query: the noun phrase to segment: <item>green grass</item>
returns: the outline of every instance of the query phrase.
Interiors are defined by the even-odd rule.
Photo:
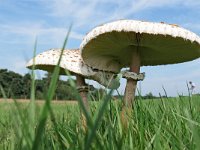
[[[192,97],[185,97],[147,100],[137,99],[131,113],[128,117],[128,123],[126,127],[121,123],[121,101],[112,101],[111,96],[113,91],[111,91],[99,101],[90,103],[91,112],[87,112],[80,96],[77,91],[77,97],[78,105],[64,104],[56,104],[52,103],[52,99],[55,92],[59,69],[59,61],[55,69],[51,83],[48,92],[44,93],[45,97],[45,103],[42,105],[37,105],[35,101],[35,91],[34,72],[32,72],[32,79],[31,98],[30,103],[18,103],[17,101],[13,101],[13,103],[3,102],[0,103],[0,149],[13,150],[23,150],[70,149],[96,149],[106,149],[110,150],[121,149],[129,150],[136,149],[154,149],[158,150],[163,149],[198,149],[200,146],[200,97],[196,96]],[[88,129],[83,128],[81,116],[82,112],[86,117]],[[5,93],[2,87],[0,85],[0,90],[6,99]],[[71,81],[71,85],[76,92],[75,84]],[[68,36],[67,36],[62,49],[64,49]]]
[[[93,125],[86,131],[83,130],[81,123],[80,110],[78,105],[74,104],[51,104],[51,108],[55,117],[53,121],[50,115],[44,125],[44,130],[40,136],[40,142],[36,149],[88,149],[88,147],[91,149],[199,149],[200,133],[200,97],[193,97],[191,101],[192,109],[190,109],[189,98],[186,97],[181,99],[179,98],[156,100],[137,100],[133,109],[134,110],[129,117],[129,124],[128,128],[123,128],[120,119],[120,115],[121,107],[120,102],[113,102],[105,107],[103,112],[97,125],[94,132],[95,121],[97,121],[99,111],[102,107],[103,101],[97,102],[91,102],[90,105],[92,109],[91,114],[91,118]],[[42,113],[44,105],[36,105],[35,109],[34,128],[31,127],[27,121],[29,116],[30,105],[26,103],[20,103],[17,108],[15,103],[0,103],[0,149],[33,149],[35,139],[40,122],[40,116]],[[88,144],[88,138],[92,136],[91,140]],[[30,135],[33,131],[33,137]],[[20,111],[22,116],[21,117],[19,111]]]

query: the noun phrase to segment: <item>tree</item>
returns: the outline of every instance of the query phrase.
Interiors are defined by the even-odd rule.
[[[23,93],[23,82],[22,80],[23,76],[19,74],[12,71],[8,71],[7,69],[1,69],[0,72],[0,83],[4,90],[7,97],[9,97],[20,98],[20,97]],[[2,97],[2,94],[1,95]]]
[[[145,96],[142,97],[145,99],[152,99],[157,97],[153,95],[152,92],[147,93]]]
[[[23,78],[23,84],[24,88],[23,86],[24,91],[23,89],[23,95],[25,99],[30,98],[31,90],[31,75],[28,73],[24,75]]]

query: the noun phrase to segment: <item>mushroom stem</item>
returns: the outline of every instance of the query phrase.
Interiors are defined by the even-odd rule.
[[[124,105],[128,107],[131,107],[134,100],[136,88],[137,86],[137,81],[132,79],[127,79],[127,82],[125,90]],[[140,71],[140,59],[139,46],[137,46],[136,50],[133,51],[132,56],[132,60],[130,66],[130,72],[134,72],[138,74]]]
[[[89,107],[87,97],[87,92],[83,90],[84,91],[80,91],[80,93],[79,93],[83,102],[84,105],[87,111],[89,111]],[[82,87],[82,86],[86,86],[85,79],[83,76],[76,74],[76,78],[77,86]]]

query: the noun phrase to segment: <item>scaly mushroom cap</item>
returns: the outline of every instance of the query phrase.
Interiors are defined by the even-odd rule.
[[[118,72],[121,68],[130,66],[131,58],[131,53],[138,45],[141,59],[141,66],[150,66],[166,64],[172,64],[190,61],[199,57],[200,57],[200,37],[193,33],[176,25],[172,25],[163,23],[155,23],[139,21],[129,20],[118,20],[120,21],[111,22],[95,28],[85,36],[81,44],[80,48],[82,57],[84,62],[88,65],[94,68],[107,71]]]
[[[108,72],[106,73],[102,71],[99,70],[95,71],[90,67],[84,64],[84,63],[81,57],[80,52],[79,50],[64,50],[63,53],[61,61],[59,66],[60,68],[60,75],[66,75],[66,70],[70,71],[72,75],[74,74],[78,74],[83,76],[89,78],[93,79],[106,87],[114,89],[118,88],[120,84],[118,79],[113,77],[113,74]],[[44,52],[39,54],[34,58],[29,61],[26,66],[27,68],[31,69],[34,64],[36,70],[37,69],[38,69],[50,72],[53,72],[55,67],[57,64],[61,54],[61,49],[52,49],[48,51],[46,51]],[[105,78],[101,78],[104,74]]]
[[[72,74],[74,73],[85,76],[91,76],[95,74],[91,68],[84,64],[80,55],[80,51],[78,50],[64,50],[63,53],[61,61],[59,67],[60,65],[61,72],[60,70],[60,75],[66,75],[65,69],[71,72]],[[49,72],[53,72],[54,68],[57,64],[61,54],[61,49],[53,49],[46,51],[39,54],[34,58],[35,60],[35,69],[37,69],[44,70]],[[33,59],[31,59],[27,64],[27,68],[31,69],[34,64]]]

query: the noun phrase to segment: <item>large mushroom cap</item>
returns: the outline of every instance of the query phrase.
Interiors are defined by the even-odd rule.
[[[141,61],[141,66],[169,64],[181,63],[182,62],[190,61],[199,57],[200,55],[200,37],[193,33],[176,25],[172,25],[163,23],[155,23],[139,21],[129,20],[121,20],[106,24],[97,27],[87,34],[83,40],[80,47],[82,57],[85,63],[88,65],[98,69],[107,71],[118,72],[121,68],[130,66],[131,59],[132,55],[131,54],[134,49],[139,46],[139,49]]]
[[[62,75],[66,75],[65,69],[71,72],[72,74],[74,73],[85,76],[91,76],[95,74],[92,70],[91,68],[84,64],[80,55],[80,51],[78,50],[64,50],[63,53],[61,61],[59,66],[60,68],[60,74]],[[46,51],[39,54],[33,59],[30,60],[27,64],[27,68],[31,69],[33,65],[35,65],[35,69],[38,69],[50,72],[53,72],[54,69],[57,64],[61,54],[61,49],[53,49]],[[35,64],[34,62],[35,60]]]
[[[104,86],[109,88],[114,89],[118,88],[120,84],[118,79],[113,77],[113,74],[108,72],[104,72],[99,70],[94,71],[91,67],[87,66],[83,61],[79,50],[64,50],[63,53],[61,61],[59,65],[60,69],[60,75],[66,75],[66,70],[70,71],[72,75],[74,74],[78,74],[85,77],[90,78],[98,82]],[[53,72],[55,67],[58,63],[61,53],[61,49],[53,49],[46,51],[39,54],[34,58],[29,61],[26,66],[27,68],[31,69],[34,64],[35,69],[38,69],[50,72]]]

